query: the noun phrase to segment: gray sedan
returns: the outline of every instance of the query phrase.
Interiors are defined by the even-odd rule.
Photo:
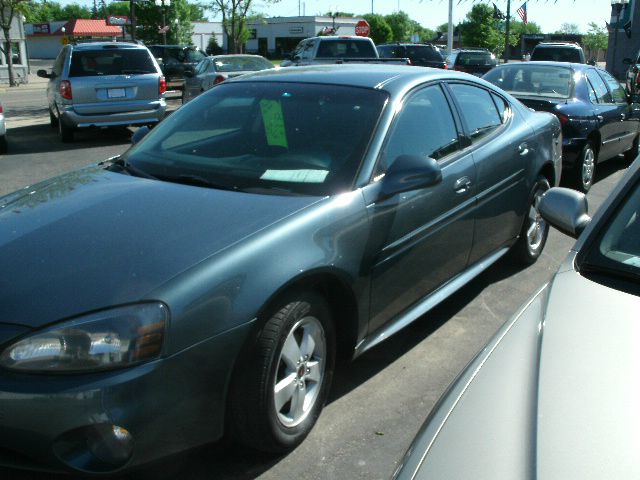
[[[228,435],[249,446],[276,453],[294,450],[312,429],[328,396],[336,360],[361,355],[413,322],[509,252],[518,262],[533,263],[542,253],[548,230],[537,209],[541,195],[560,179],[560,123],[554,115],[532,111],[488,82],[459,72],[380,65],[340,65],[271,70],[227,80],[176,111],[121,156],[38,184],[0,199],[0,408],[0,452],[19,452],[11,460],[19,466],[97,473],[120,471]]]
[[[638,447],[640,388],[638,341],[640,332],[640,157],[635,162],[592,220],[588,215],[585,195],[570,189],[555,188],[546,193],[539,205],[544,219],[573,237],[581,234],[551,282],[540,289],[496,335],[459,377],[440,401],[411,446],[394,477],[398,480],[419,479],[461,479],[466,478],[500,480],[525,479],[640,479]]]
[[[239,55],[224,55],[210,56],[204,59],[197,65],[193,71],[185,70],[185,81],[182,96],[182,104],[186,103],[210,88],[230,78],[249,73],[275,68],[274,64],[263,57],[258,55],[254,55],[238,54]]]

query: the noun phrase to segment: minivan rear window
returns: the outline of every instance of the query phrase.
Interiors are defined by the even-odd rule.
[[[154,64],[148,51],[143,49],[109,49],[107,50],[92,50],[74,51],[72,54],[69,77],[75,77],[132,74],[141,74],[156,73],[156,69]]]
[[[575,48],[557,47],[546,47],[542,48],[535,48],[532,54],[531,60],[540,61],[555,61],[564,62],[581,63],[581,59],[579,50]]]

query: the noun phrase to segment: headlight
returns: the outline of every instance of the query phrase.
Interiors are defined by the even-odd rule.
[[[0,365],[9,369],[27,372],[82,372],[122,368],[159,357],[161,353],[169,318],[168,308],[162,303],[148,303],[115,308],[91,314],[41,330],[26,337],[6,348],[0,357]]]

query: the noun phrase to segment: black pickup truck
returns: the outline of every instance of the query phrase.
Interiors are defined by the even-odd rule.
[[[410,61],[406,58],[380,58],[374,43],[370,37],[350,36],[321,36],[319,37],[312,37],[302,40],[296,47],[292,54],[281,63],[281,67],[319,64],[340,63],[392,63],[409,65]]]

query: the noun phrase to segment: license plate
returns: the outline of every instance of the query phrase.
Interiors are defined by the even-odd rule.
[[[112,88],[114,89],[109,89],[107,90],[107,94],[108,98],[122,98],[126,96],[124,88]]]

